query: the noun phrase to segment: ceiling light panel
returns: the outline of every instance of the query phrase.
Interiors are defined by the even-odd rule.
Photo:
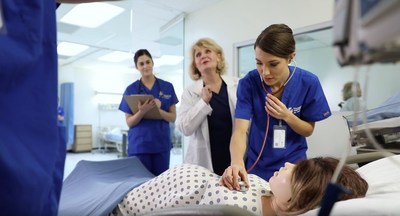
[[[133,55],[130,53],[118,51],[115,51],[111,52],[98,58],[99,60],[109,62],[119,62],[127,60],[131,58],[132,58]]]
[[[73,43],[67,42],[60,42],[57,47],[57,51],[58,55],[69,56],[74,56],[84,51],[89,48],[89,46],[80,44]]]
[[[169,55],[163,55],[159,58],[154,58],[154,67],[157,67],[167,65],[176,65],[182,62],[183,60],[183,56]]]
[[[73,9],[60,19],[60,22],[66,23],[79,26],[91,28],[95,28],[107,22],[124,11],[124,9],[120,7],[111,4],[105,3],[100,3],[96,2],[94,3],[84,3],[76,5]]]

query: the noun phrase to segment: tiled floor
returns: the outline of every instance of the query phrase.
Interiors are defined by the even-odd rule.
[[[116,152],[108,152],[104,153],[99,151],[91,151],[93,152],[76,153],[68,152],[66,157],[64,173],[64,179],[70,174],[78,162],[81,160],[97,161],[110,160],[118,159],[120,153]],[[178,148],[175,148],[171,150],[170,168],[171,167],[173,167],[178,164],[181,164],[183,159],[182,154],[182,149]]]

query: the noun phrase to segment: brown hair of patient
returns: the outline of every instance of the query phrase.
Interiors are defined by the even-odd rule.
[[[320,157],[302,161],[296,164],[293,171],[292,178],[292,196],[285,209],[277,209],[276,212],[279,215],[297,215],[313,209],[319,206],[324,195],[326,187],[330,181],[339,162],[337,159],[329,157]],[[338,200],[344,200],[364,197],[368,189],[368,183],[354,170],[348,166],[344,166],[342,171],[337,180],[336,184],[340,185],[351,190],[351,194],[343,193]]]
[[[357,97],[361,97],[362,95],[360,84],[359,82],[348,82],[344,84],[342,91],[343,100],[345,101],[350,98],[355,94],[353,94],[353,90],[352,87],[354,83],[356,90],[356,95]]]
[[[216,70],[219,75],[221,75],[225,73],[226,69],[226,64],[224,54],[222,47],[217,44],[213,39],[209,38],[201,38],[191,46],[191,60],[189,70],[190,77],[194,80],[198,80],[201,78],[201,74],[199,70],[197,68],[195,62],[195,54],[196,48],[201,47],[209,48],[210,49],[216,53],[220,58]]]

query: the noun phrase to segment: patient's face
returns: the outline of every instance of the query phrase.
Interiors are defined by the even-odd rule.
[[[291,193],[292,183],[291,181],[293,169],[295,165],[291,163],[285,163],[284,167],[281,167],[278,172],[277,170],[274,174],[269,180],[270,185],[272,192],[277,200],[281,203],[283,204],[288,202],[292,195]]]

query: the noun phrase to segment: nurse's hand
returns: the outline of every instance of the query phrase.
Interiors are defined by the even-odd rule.
[[[246,184],[247,188],[249,188],[249,184],[247,176],[247,172],[244,166],[245,165],[236,165],[234,164],[225,169],[224,173],[221,177],[219,182],[221,186],[225,186],[231,190],[240,190],[240,186],[238,182],[239,176]]]
[[[147,100],[142,104],[139,100],[138,106],[138,110],[141,112],[146,113],[155,106],[156,106],[156,104],[154,100],[149,99]]]
[[[273,117],[277,119],[281,119],[285,120],[292,112],[291,111],[287,109],[286,105],[282,103],[279,99],[271,94],[267,94],[266,98],[265,107],[266,112],[267,112]]]
[[[161,101],[157,98],[154,99],[154,100],[157,107],[160,109],[161,105]]]

